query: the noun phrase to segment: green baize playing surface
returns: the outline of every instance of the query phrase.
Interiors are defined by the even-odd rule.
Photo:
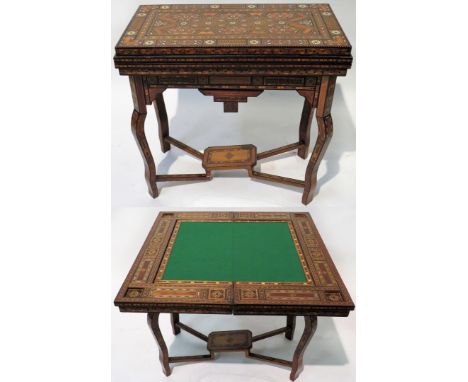
[[[181,222],[179,230],[162,279],[167,280],[241,281],[264,282],[305,282],[306,280],[287,222]]]

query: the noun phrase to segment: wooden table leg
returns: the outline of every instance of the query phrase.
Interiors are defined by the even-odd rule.
[[[292,369],[290,375],[290,380],[294,381],[299,375],[303,369],[303,355],[307,346],[315,332],[317,327],[317,316],[304,316],[305,324],[304,331],[295,351],[293,356],[292,365]]]
[[[298,92],[304,97],[304,103],[300,122],[299,131],[299,141],[301,144],[298,149],[298,156],[303,159],[307,158],[309,148],[310,140],[310,130],[313,117],[315,110],[312,103],[313,99],[314,93],[313,91],[307,91],[303,90]]]
[[[153,102],[158,122],[158,127],[160,143],[162,152],[164,153],[171,149],[170,143],[165,140],[169,135],[169,127],[167,114],[164,101],[163,94],[163,90],[155,94],[155,98]]]
[[[180,329],[177,325],[179,322],[179,313],[171,313],[171,323],[174,336],[175,335],[179,334],[181,330]]]
[[[287,323],[286,325],[287,329],[285,333],[285,337],[290,340],[292,340],[294,335],[296,320],[296,316],[287,315]]]
[[[158,195],[158,191],[156,183],[156,166],[149,146],[146,137],[144,129],[144,123],[147,115],[146,104],[142,79],[137,76],[129,76],[134,106],[134,110],[132,115],[131,124],[132,131],[144,162],[145,168],[145,177],[150,195],[155,199]]]
[[[148,313],[147,320],[150,328],[158,345],[159,349],[159,358],[162,366],[163,372],[167,377],[172,373],[169,364],[169,357],[168,350],[161,332],[158,321],[159,315],[161,313]]]
[[[305,179],[305,185],[302,199],[302,203],[306,205],[312,201],[317,185],[317,174],[319,166],[322,160],[333,134],[333,126],[331,114],[330,114],[336,80],[335,76],[330,77],[324,76],[320,87],[317,111],[318,137],[306,170]]]

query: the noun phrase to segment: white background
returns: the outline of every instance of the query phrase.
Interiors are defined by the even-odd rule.
[[[351,294],[355,297],[355,65],[345,77],[340,77],[337,82],[333,107],[334,135],[319,171],[319,191],[313,202],[307,206],[301,204],[302,189],[251,180],[244,171],[216,172],[213,181],[193,183],[159,183],[160,196],[154,200],[149,197],[143,174],[143,163],[130,131],[129,120],[133,109],[128,79],[119,75],[117,70],[112,71],[112,195],[113,208],[112,229],[112,291],[116,294],[160,209],[237,209],[301,210],[310,212]],[[239,113],[224,113],[222,103],[214,103],[212,97],[203,96],[198,90],[171,90],[164,92],[171,135],[203,152],[207,146],[254,143],[260,152],[297,141],[303,98],[294,91],[268,91],[239,105]],[[146,324],[146,317],[142,314],[122,314],[115,307],[112,311],[112,376],[114,382],[128,380],[131,375],[138,380],[165,381],[159,362],[156,344]],[[319,318],[318,329],[305,354],[302,381],[314,376],[326,381],[355,381],[355,312],[347,318]],[[221,354],[216,362],[195,363],[173,367],[172,381],[287,381],[290,369],[245,359],[242,353]],[[216,330],[250,329],[256,334],[284,326],[285,317],[247,317],[182,315],[181,319],[205,333]],[[200,161],[174,147],[164,155],[160,149],[154,108],[148,107],[146,133],[154,155],[159,173],[204,173]],[[266,172],[302,179],[308,162],[291,152],[259,162],[259,167]],[[185,333],[175,339],[171,331],[167,315],[161,315],[162,327],[171,355],[199,354],[207,351],[204,343]],[[255,344],[255,350],[264,354],[290,359],[303,329],[303,320],[299,316],[293,345],[281,336]],[[112,47],[117,43],[139,1],[114,1],[112,16]],[[351,43],[355,45],[355,9],[353,1],[330,3]],[[315,141],[317,127],[314,119],[309,157]]]
[[[0,15],[3,29],[2,52],[2,138],[0,142],[1,197],[0,284],[2,293],[0,337],[2,360],[0,379],[8,381],[41,380],[52,381],[111,381],[111,303],[116,288],[111,281],[111,146],[111,80],[112,66],[110,2],[81,1],[77,4],[48,0],[2,3]],[[466,21],[461,1],[379,2],[359,0],[357,10],[357,128],[357,317],[357,381],[467,381],[466,366],[466,220],[467,207],[466,162],[466,51],[463,47]],[[140,361],[152,368],[150,374],[156,376],[158,371],[153,345],[148,341],[147,360]],[[149,218],[149,211],[134,218],[144,225]],[[327,225],[314,213],[319,228],[325,233]],[[229,362],[214,363],[213,367],[229,368]],[[282,369],[271,366],[270,373],[285,373]],[[133,231],[144,235],[142,226]],[[133,373],[126,380],[138,380]],[[323,201],[325,184],[319,196]],[[142,322],[137,326],[147,333]],[[337,175],[326,187],[332,187]],[[248,364],[252,370],[260,366]],[[130,99],[122,106],[127,109]]]

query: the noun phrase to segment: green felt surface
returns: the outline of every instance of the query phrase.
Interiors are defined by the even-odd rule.
[[[168,280],[238,281],[302,282],[306,281],[292,237],[287,222],[182,222],[162,278]]]

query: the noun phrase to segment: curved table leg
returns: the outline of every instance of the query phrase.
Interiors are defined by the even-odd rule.
[[[317,110],[318,137],[306,170],[305,179],[305,185],[302,199],[302,203],[306,205],[312,201],[317,185],[317,174],[319,166],[322,160],[333,134],[333,125],[332,118],[330,113],[333,99],[336,77],[323,76],[320,88]]]
[[[312,201],[317,185],[317,175],[320,164],[326,151],[333,134],[333,125],[331,116],[330,115],[326,117],[317,117],[318,131],[318,137],[306,170],[305,179],[305,186],[302,198],[302,203],[306,205]]]
[[[171,370],[169,364],[169,359],[168,350],[161,332],[158,321],[159,315],[161,313],[148,313],[147,320],[149,326],[159,347],[159,358],[162,366],[163,372],[167,377],[171,374]]]
[[[155,98],[153,102],[158,123],[158,127],[161,149],[163,153],[167,152],[171,147],[169,143],[165,140],[169,135],[169,127],[167,114],[164,101],[163,93],[164,89],[162,91],[155,94]]]
[[[308,153],[310,141],[310,130],[313,117],[315,109],[310,99],[313,98],[313,92],[301,91],[298,93],[304,96],[304,103],[302,112],[301,117],[299,129],[299,141],[301,144],[298,149],[298,156],[302,158],[302,159],[306,159]],[[310,92],[312,94],[306,94]]]
[[[158,195],[158,191],[156,183],[156,166],[147,141],[144,129],[144,125],[147,113],[146,106],[146,102],[143,82],[141,76],[130,76],[129,78],[133,101],[134,105],[134,109],[131,120],[131,128],[145,165],[145,177],[150,195],[155,199]]]
[[[144,162],[145,168],[145,177],[149,192],[152,197],[155,198],[158,196],[158,191],[156,183],[156,170],[155,163],[148,144],[145,133],[144,128],[144,124],[146,117],[146,113],[141,113],[134,109],[132,116],[131,123],[132,132],[135,138],[138,147],[142,156]]]
[[[307,346],[315,332],[317,327],[317,316],[304,316],[305,324],[304,331],[296,349],[293,356],[292,365],[292,369],[290,374],[290,378],[293,382],[299,375],[303,369],[303,355]]]
[[[296,320],[296,316],[292,316],[288,315],[287,318],[287,323],[286,325],[287,329],[285,333],[285,337],[290,340],[292,340],[294,335]]]

